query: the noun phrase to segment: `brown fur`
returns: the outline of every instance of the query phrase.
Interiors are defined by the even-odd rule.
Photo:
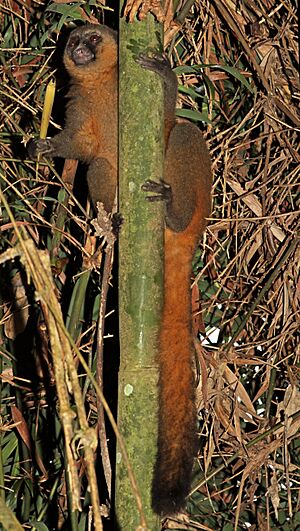
[[[160,370],[159,399],[158,452],[153,484],[153,507],[160,515],[171,514],[183,509],[190,487],[193,462],[197,450],[196,427],[196,414],[193,369],[194,351],[192,329],[191,300],[191,290],[192,260],[197,244],[206,224],[205,218],[210,214],[210,199],[211,177],[210,162],[206,146],[199,130],[190,123],[181,123],[175,125],[171,132],[166,155],[165,181],[172,186],[174,209],[169,215],[171,222],[177,219],[176,231],[167,227],[165,233],[164,262],[164,300],[163,315],[160,336],[159,361]]]
[[[160,515],[171,514],[183,508],[190,486],[193,461],[196,454],[196,413],[194,397],[193,359],[194,351],[191,324],[191,265],[195,249],[206,224],[205,218],[210,214],[210,200],[211,179],[210,160],[204,140],[198,128],[188,122],[176,123],[175,110],[177,91],[177,81],[165,58],[149,58],[145,56],[138,61],[144,67],[154,71],[162,77],[165,87],[165,143],[166,147],[164,181],[171,186],[171,195],[166,203],[166,218],[164,272],[164,304],[160,336],[159,357],[160,371],[159,394],[159,427],[157,460],[154,472],[152,499],[154,510]],[[115,33],[104,26],[89,25],[71,32],[70,39],[75,35],[83,42],[90,32],[98,32],[102,39],[96,50],[96,59],[82,66],[77,66],[70,57],[70,46],[65,49],[64,61],[71,78],[70,99],[67,109],[65,129],[51,140],[36,141],[36,152],[83,160],[89,164],[88,175],[89,188],[93,201],[102,201],[107,210],[111,210],[117,181],[118,147],[118,101],[117,46]]]
[[[76,30],[81,34],[87,30],[100,31],[103,41],[97,48],[96,60],[83,67],[79,68],[75,65],[65,51],[64,58],[64,63],[71,77],[71,87],[69,93],[70,100],[67,110],[66,126],[72,131],[72,149],[74,153],[74,157],[89,163],[89,168],[87,176],[90,194],[94,203],[101,200],[108,211],[111,211],[115,194],[117,182],[118,148],[118,80],[117,47],[116,36],[114,32],[105,26],[89,25]]]
[[[107,211],[111,211],[115,195],[117,180],[118,150],[118,83],[117,42],[115,32],[105,26],[89,24],[78,28],[71,33],[64,54],[64,62],[71,79],[68,96],[69,100],[67,105],[65,129],[51,139],[33,141],[29,146],[29,152],[31,156],[36,157],[37,153],[71,159],[77,159],[87,163],[88,167],[87,177],[90,194],[94,203],[102,201]],[[72,39],[76,38],[79,42],[76,48],[85,46],[85,41],[93,34],[98,35],[102,39],[95,47],[95,58],[79,66],[73,62],[71,52],[71,45]]]
[[[165,56],[152,58],[142,54],[138,59],[138,63],[160,75],[164,82],[165,106],[165,148],[164,187],[150,181],[146,182],[142,189],[153,193],[152,200],[158,199],[159,195],[166,200],[166,223],[164,253],[164,302],[159,341],[159,365],[160,369],[159,392],[158,448],[152,488],[152,507],[160,515],[174,514],[183,508],[190,488],[193,463],[197,448],[196,429],[196,414],[193,369],[194,345],[193,345],[190,283],[192,271],[192,259],[200,237],[206,227],[206,217],[210,214],[211,196],[211,168],[209,154],[201,133],[197,127],[185,121],[176,122],[175,111],[177,92],[177,80]]]

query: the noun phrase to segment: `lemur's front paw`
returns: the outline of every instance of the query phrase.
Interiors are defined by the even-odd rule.
[[[160,74],[166,69],[170,69],[170,63],[165,53],[159,54],[155,54],[151,56],[147,55],[148,54],[141,53],[135,60],[142,67]]]
[[[51,155],[53,152],[53,148],[52,144],[51,139],[42,139],[38,138],[40,139],[31,139],[27,145],[27,149],[29,156],[31,159],[35,159],[40,155]]]
[[[171,186],[162,180],[158,183],[152,180],[146,180],[144,184],[141,187],[142,191],[152,193],[152,195],[146,196],[146,200],[150,202],[159,201],[165,201],[166,203],[170,203],[172,198],[172,191]]]

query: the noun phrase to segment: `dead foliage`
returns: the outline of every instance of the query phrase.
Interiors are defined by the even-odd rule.
[[[202,346],[196,345],[200,370],[198,392],[200,446],[193,490],[188,507],[190,516],[179,523],[170,520],[168,528],[240,530],[280,529],[288,531],[300,525],[299,488],[299,434],[300,412],[299,379],[299,150],[299,97],[297,12],[295,0],[245,0],[239,3],[228,0],[196,0],[184,22],[179,16],[187,3],[179,1],[175,18],[170,17],[170,2],[165,30],[169,55],[179,77],[180,89],[178,116],[194,120],[204,131],[211,152],[214,173],[213,208],[204,239],[195,259],[195,281],[202,295],[200,323]],[[45,86],[56,68],[58,91],[52,116],[51,135],[62,121],[66,78],[55,50],[64,24],[74,20],[103,21],[110,10],[104,5],[96,13],[93,3],[29,2],[23,3],[7,0],[0,5],[1,61],[0,187],[13,215],[3,206],[1,216],[1,253],[10,251],[12,260],[1,265],[1,334],[2,452],[5,459],[0,466],[7,490],[6,500],[23,522],[39,520],[60,530],[65,527],[64,513],[67,507],[61,432],[53,394],[53,369],[46,326],[22,262],[13,251],[20,236],[32,239],[38,249],[48,250],[55,284],[55,296],[61,306],[69,333],[80,352],[93,367],[93,345],[99,308],[98,270],[101,265],[102,248],[94,261],[95,241],[88,202],[79,200],[87,192],[81,189],[70,196],[74,168],[65,169],[65,179],[61,179],[61,168],[41,162],[38,166],[27,158],[23,142],[39,129]],[[96,397],[83,370],[80,378],[90,426],[96,423]],[[85,525],[88,515],[83,511],[80,525]]]

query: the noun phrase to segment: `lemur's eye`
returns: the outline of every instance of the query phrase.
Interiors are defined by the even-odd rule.
[[[95,33],[94,33],[90,35],[89,39],[91,43],[96,44],[101,41],[101,36],[99,34]]]
[[[75,47],[79,44],[80,40],[78,36],[73,36],[75,37],[71,37],[68,44],[71,47]]]

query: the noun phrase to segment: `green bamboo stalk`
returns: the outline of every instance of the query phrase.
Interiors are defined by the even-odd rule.
[[[157,426],[157,392],[158,370],[156,359],[157,340],[162,302],[163,213],[163,205],[159,203],[150,203],[145,200],[145,195],[141,190],[142,183],[149,178],[158,181],[163,175],[164,148],[163,143],[163,94],[161,80],[153,73],[146,71],[136,64],[135,59],[139,53],[162,52],[161,27],[151,16],[144,21],[128,24],[122,18],[120,25],[119,88],[120,92],[119,115],[120,124],[119,131],[120,154],[119,159],[119,209],[124,219],[119,239],[120,361],[118,419],[120,431],[124,438],[130,460],[137,482],[141,499],[135,502],[126,467],[117,448],[116,485],[116,516],[118,528],[122,530],[136,529],[140,525],[145,529],[160,529],[158,519],[151,509],[151,488],[153,468],[156,454]],[[137,503],[141,502],[142,510],[138,510]]]
[[[66,325],[68,330],[70,334],[76,343],[82,328],[82,324],[84,308],[84,302],[86,297],[86,293],[88,284],[91,274],[91,270],[84,270],[77,280],[73,290],[71,301],[69,307],[67,321]]]

